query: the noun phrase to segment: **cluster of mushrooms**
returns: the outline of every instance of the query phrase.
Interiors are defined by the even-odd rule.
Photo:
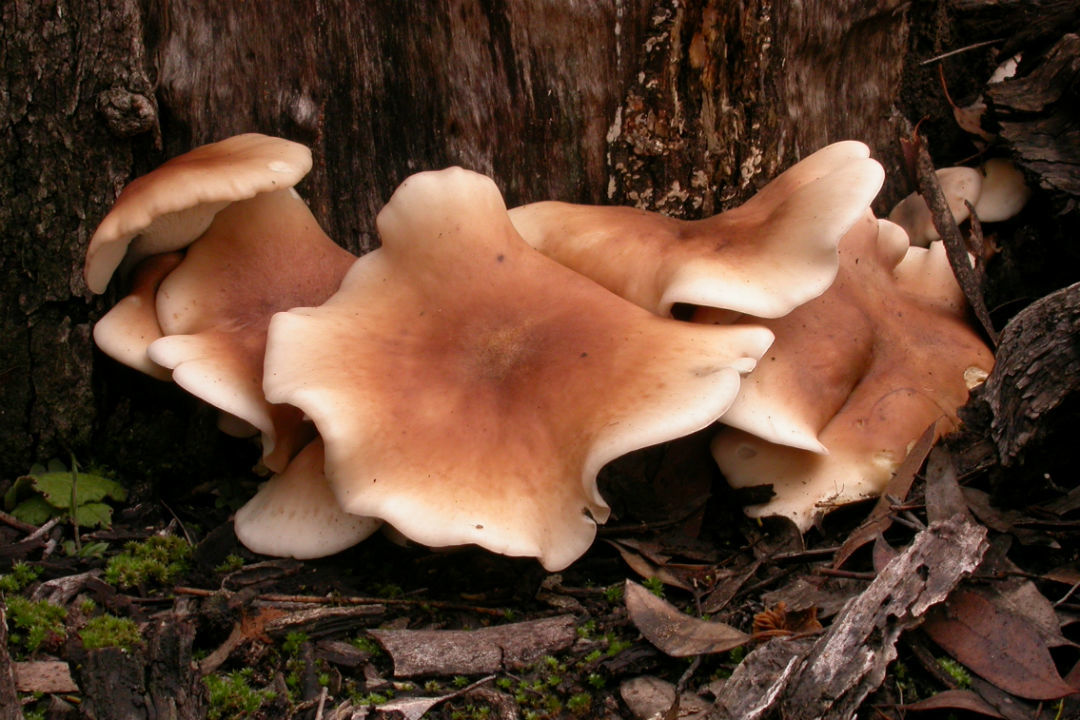
[[[327,237],[293,187],[312,167],[310,150],[287,140],[249,133],[195,149],[127,185],[91,240],[84,269],[87,286],[100,294],[118,273],[131,290],[95,327],[94,338],[105,354],[151,375],[171,380],[221,411],[221,429],[236,435],[259,435],[269,479],[235,517],[236,536],[254,552],[301,558],[329,555],[355,544],[385,523],[407,538],[432,547],[474,544],[505,555],[536,557],[549,571],[564,568],[585,552],[610,510],[596,487],[597,472],[613,458],[721,423],[712,451],[730,484],[773,486],[774,497],[751,513],[788,516],[804,530],[828,507],[878,494],[917,438],[936,420],[938,434],[956,424],[955,410],[992,367],[993,354],[967,322],[967,309],[940,244],[913,248],[904,229],[869,212],[884,173],[861,142],[834,143],[794,165],[742,206],[704,220],[683,221],[636,209],[542,202],[508,210],[493,180],[461,168],[419,173],[404,181],[375,220],[383,246],[357,259]],[[692,311],[691,321],[671,318],[675,305]]]

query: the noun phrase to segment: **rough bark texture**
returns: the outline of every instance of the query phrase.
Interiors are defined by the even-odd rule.
[[[299,187],[332,237],[354,252],[375,247],[374,216],[399,182],[411,172],[458,163],[493,175],[511,205],[541,199],[636,204],[694,218],[741,202],[778,171],[829,141],[854,137],[868,142],[891,169],[897,166],[895,112],[907,23],[903,5],[893,0],[806,3],[776,8],[770,0],[694,3],[677,0],[603,0],[514,3],[497,0],[218,3],[151,0],[15,0],[0,9],[5,64],[0,75],[0,210],[2,295],[0,303],[0,378],[0,476],[9,478],[52,456],[107,463],[129,478],[156,480],[156,487],[189,486],[193,479],[241,471],[257,458],[254,450],[218,435],[213,414],[171,386],[142,378],[94,352],[89,329],[122,291],[114,287],[102,298],[89,298],[79,272],[86,243],[120,188],[134,176],[195,145],[247,130],[281,135],[313,146],[316,168]]]

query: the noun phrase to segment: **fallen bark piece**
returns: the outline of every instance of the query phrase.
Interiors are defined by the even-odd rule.
[[[641,633],[655,646],[663,652],[674,657],[684,657],[721,652],[743,645],[750,639],[749,635],[723,623],[700,620],[686,615],[671,604],[658,597],[640,584],[626,580],[624,593],[626,606],[631,620]]]
[[[70,693],[79,692],[79,688],[72,677],[68,663],[64,661],[32,661],[14,663],[15,679],[17,690],[21,692],[58,693]]]
[[[1042,447],[1057,428],[1071,427],[1071,424],[1047,422],[1047,417],[1051,412],[1067,413],[1080,386],[1080,354],[1076,341],[1080,328],[1080,282],[1033,302],[1009,322],[1002,334],[996,364],[979,395],[992,411],[990,434],[997,446],[1002,465],[1012,467],[1023,465],[1023,458]]]
[[[473,630],[372,630],[368,633],[381,644],[393,660],[395,677],[412,677],[422,675],[466,675],[490,673],[527,666],[543,656],[569,647],[576,638],[575,622],[572,616],[564,615],[556,617]]]
[[[823,636],[815,642],[774,640],[751,653],[732,675],[719,694],[711,718],[767,718],[777,716],[790,720],[853,717],[862,700],[883,681],[887,665],[896,657],[895,643],[902,632],[919,626],[928,608],[943,601],[962,578],[971,573],[978,565],[987,548],[986,529],[959,515],[920,531],[911,546],[889,563],[866,590],[846,605]]]
[[[284,636],[286,633],[299,631],[315,639],[355,628],[361,625],[370,624],[373,616],[382,616],[385,612],[385,607],[381,605],[364,605],[347,607],[320,607],[298,611],[273,619],[266,623],[265,632],[272,637]]]

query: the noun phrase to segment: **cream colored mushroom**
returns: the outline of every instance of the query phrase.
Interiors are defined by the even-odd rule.
[[[150,359],[147,353],[150,344],[161,337],[162,333],[157,317],[155,302],[157,289],[167,274],[179,264],[183,256],[179,253],[168,253],[146,258],[135,270],[131,291],[95,324],[93,334],[96,345],[107,355],[128,366],[161,380],[170,380],[171,372]]]
[[[157,314],[164,337],[151,344],[148,355],[156,363],[173,370],[173,380],[199,398],[258,429],[262,434],[263,462],[273,471],[282,471],[294,453],[311,439],[312,431],[302,420],[302,413],[292,406],[267,402],[262,389],[266,329],[273,313],[294,307],[320,304],[334,293],[355,258],[325,235],[301,198],[290,188],[235,202],[219,213],[207,231],[189,248],[183,262],[165,278],[157,292]]]
[[[323,443],[315,439],[299,453],[280,474],[275,475],[262,485],[256,495],[235,513],[234,522],[236,536],[249,550],[266,555],[304,559],[322,557],[339,552],[365,539],[381,526],[381,521],[348,514],[340,508],[323,473]]]
[[[655,313],[667,316],[675,303],[724,308],[761,317],[778,317],[823,292],[836,276],[836,243],[868,208],[883,182],[883,171],[864,144],[850,141],[829,145],[788,169],[742,206],[703,220],[684,221],[628,207],[598,207],[543,201],[511,210],[511,219],[526,241],[556,261],[589,277],[615,293]]]
[[[737,393],[740,373],[748,372],[773,339],[769,331],[756,327],[702,327],[654,316],[535,251],[513,229],[499,191],[489,178],[457,168],[409,177],[376,219],[383,246],[354,263],[338,292],[322,305],[277,314],[270,323],[264,384],[268,399],[298,406],[314,421],[326,446],[325,475],[345,512],[385,520],[410,539],[431,546],[474,544],[508,555],[537,557],[549,569],[564,568],[587,549],[610,510],[596,488],[596,474],[605,463],[630,451],[703,429],[723,414]]]
[[[769,502],[748,509],[753,516],[784,515],[805,531],[819,515],[836,505],[878,495],[915,441],[935,419],[939,435],[956,426],[956,409],[966,401],[971,380],[991,371],[993,353],[967,322],[967,309],[939,242],[930,249],[905,247],[903,231],[891,223],[866,217],[840,242],[840,273],[828,292],[780,319],[762,321],[747,318],[739,322],[761,322],[775,332],[777,340],[744,383],[739,398],[722,420],[733,427],[721,430],[713,445],[714,456],[730,484],[736,487],[771,485],[775,495]],[[696,319],[708,320],[709,311],[704,309]]]
[[[964,167],[950,167],[937,170],[936,173],[951,213],[958,224],[970,217],[968,203],[975,205],[982,190],[983,177],[976,169]],[[888,219],[903,228],[909,237],[911,246],[925,247],[941,237],[933,223],[930,209],[920,194],[916,192],[904,198],[890,212]]]
[[[131,265],[148,256],[182,249],[205,231],[217,212],[232,202],[252,197],[260,193],[293,187],[310,169],[312,164],[310,149],[285,139],[247,133],[200,147],[172,159],[150,173],[134,180],[126,186],[91,238],[84,267],[84,275],[88,288],[95,293],[102,293],[125,257]]]

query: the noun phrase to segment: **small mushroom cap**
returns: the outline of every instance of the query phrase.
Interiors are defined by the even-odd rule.
[[[232,202],[252,197],[260,193],[292,187],[310,170],[312,163],[310,149],[285,139],[247,133],[200,147],[172,159],[150,173],[134,180],[126,186],[91,238],[84,267],[84,275],[88,288],[96,294],[103,293],[112,275],[128,254],[134,263],[147,256],[182,249],[205,231],[217,212]]]
[[[903,233],[893,223],[867,218],[846,236],[840,246],[841,267],[835,283],[826,293],[782,318],[763,322],[776,333],[776,342],[745,381],[739,397],[722,421],[733,428],[722,430],[713,445],[714,456],[730,484],[738,488],[771,483],[776,496],[764,505],[749,510],[754,515],[786,515],[806,530],[823,508],[878,494],[912,444],[934,420],[943,419],[937,430],[944,433],[957,424],[956,409],[967,400],[972,371],[989,372],[993,365],[993,353],[969,325],[963,308],[957,306],[960,292],[939,242],[931,249],[911,248],[901,255]],[[813,453],[815,449],[827,450],[827,455]]]
[[[179,253],[168,253],[147,258],[136,268],[131,292],[95,324],[93,331],[95,343],[108,356],[128,366],[161,380],[169,380],[171,375],[168,369],[152,361],[147,352],[150,344],[162,336],[155,308],[155,296],[160,283],[181,261],[183,256]]]
[[[969,218],[970,212],[966,203],[975,205],[982,191],[983,177],[976,169],[964,167],[951,167],[936,170],[937,176],[951,213],[958,224]],[[915,192],[900,201],[890,212],[888,219],[902,227],[908,234],[912,246],[926,247],[930,242],[940,239],[940,235],[934,226],[928,205],[919,193]]]
[[[157,312],[165,338],[155,341],[148,352],[153,361],[173,370],[173,379],[192,394],[259,429],[263,434],[264,463],[272,470],[281,471],[293,453],[311,438],[298,409],[267,402],[261,389],[267,326],[273,313],[294,307],[319,304],[332,295],[356,258],[332,242],[323,232],[302,199],[290,188],[237,202],[220,212],[204,235],[189,248],[183,262],[162,283],[157,295]]]
[[[637,209],[621,207],[596,207],[554,202],[535,203],[511,210],[511,219],[526,241],[553,259],[589,277],[615,293],[655,313],[667,316],[675,303],[731,309],[761,317],[778,317],[823,292],[836,276],[836,248],[839,240],[867,209],[883,183],[884,173],[863,143],[844,142],[828,146],[788,169],[742,206],[704,220],[684,221]]]
[[[270,556],[308,559],[322,557],[339,552],[367,538],[382,525],[380,521],[348,514],[340,508],[323,473],[324,448],[321,440],[313,440],[293,459],[282,473],[272,476],[245,505],[236,512],[233,523],[237,537],[250,551]]]
[[[408,177],[376,219],[383,247],[357,260],[334,296],[319,308],[298,308],[275,316],[270,325],[264,385],[269,400],[294,404],[312,418],[327,446],[326,473],[344,510],[383,519],[414,541],[437,547],[474,543],[506,555],[538,557],[547,569],[563,568],[586,550],[610,510],[596,488],[595,475],[606,462],[627,452],[692,432],[714,422],[735,398],[741,372],[748,372],[772,340],[769,331],[753,327],[701,328],[651,315],[531,249],[515,232],[495,183],[482,175],[456,168]]]
[[[974,206],[977,217],[983,222],[997,222],[1007,220],[1020,212],[1030,197],[1031,191],[1027,185],[1022,172],[1010,161],[1004,158],[992,158],[983,165],[984,178],[980,195]]]

